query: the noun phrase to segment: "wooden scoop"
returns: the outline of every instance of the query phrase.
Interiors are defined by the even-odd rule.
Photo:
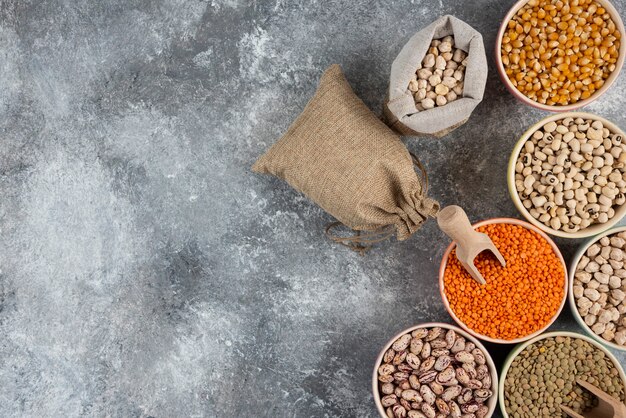
[[[486,283],[482,275],[474,265],[474,258],[483,251],[488,250],[494,254],[504,268],[506,266],[506,262],[487,234],[475,231],[472,227],[466,214],[462,208],[455,205],[445,207],[439,212],[437,219],[440,229],[454,241],[456,242],[456,256],[466,270],[478,283],[482,284]]]
[[[580,379],[577,379],[577,384],[586,389],[597,397],[599,401],[598,406],[585,413],[585,416],[579,414],[564,405],[560,405],[561,409],[569,416],[573,418],[626,418],[626,406],[618,400],[604,392],[599,388],[591,384]]]

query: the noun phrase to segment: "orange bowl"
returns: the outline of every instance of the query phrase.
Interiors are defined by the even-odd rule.
[[[456,243],[452,242],[445,251],[440,265],[439,274],[439,287],[442,300],[446,309],[459,326],[470,334],[482,340],[499,344],[516,344],[530,339],[544,332],[557,319],[565,304],[567,296],[568,286],[568,281],[567,266],[561,253],[557,245],[543,231],[531,224],[517,219],[507,218],[495,218],[479,222],[473,225],[474,229],[485,225],[494,224],[507,224],[518,225],[535,232],[548,242],[562,264],[564,275],[563,297],[557,310],[549,322],[542,328],[528,335],[510,340],[492,338],[477,332],[468,327],[455,313],[452,309],[445,293],[444,276],[448,258],[451,252],[455,247]]]

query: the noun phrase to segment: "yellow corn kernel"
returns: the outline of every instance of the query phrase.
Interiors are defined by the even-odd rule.
[[[529,0],[506,25],[508,29],[502,41],[501,49],[502,61],[505,67],[505,72],[516,88],[531,99],[553,105],[559,105],[572,103],[589,96],[598,89],[615,69],[619,52],[621,35],[611,17],[595,0]]]

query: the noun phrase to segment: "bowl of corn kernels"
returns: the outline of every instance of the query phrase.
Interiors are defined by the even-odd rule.
[[[512,7],[503,20],[496,41],[496,63],[500,76],[510,92],[521,101],[534,107],[553,112],[570,111],[586,105],[595,100],[607,90],[617,77],[623,65],[626,52],[626,46],[622,40],[624,25],[615,7],[608,0],[520,0]]]

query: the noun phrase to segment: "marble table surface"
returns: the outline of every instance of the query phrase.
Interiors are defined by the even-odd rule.
[[[419,155],[431,176],[431,195],[446,204],[463,205],[472,220],[519,216],[507,193],[505,171],[511,148],[526,127],[547,115],[515,101],[496,75],[492,52],[498,26],[513,0],[349,1],[132,0],[70,1],[0,0],[0,387],[0,416],[65,417],[84,416],[159,417],[376,417],[370,382],[374,359],[389,337],[405,327],[428,321],[452,322],[441,303],[437,283],[438,264],[449,241],[431,221],[408,241],[385,243],[363,257],[327,241],[322,230],[332,218],[281,180],[251,173],[250,166],[287,128],[313,93],[322,71],[332,63],[340,63],[355,91],[375,113],[380,114],[392,61],[411,35],[441,15],[453,14],[482,32],[488,53],[489,75],[484,99],[467,124],[444,138],[404,138],[409,149]],[[626,83],[623,74],[605,96],[586,109],[626,127]],[[580,331],[567,308],[552,329]],[[568,259],[580,242],[559,239],[558,243]],[[500,363],[511,347],[490,345],[491,352]],[[616,0],[618,10],[626,10],[626,0]]]

